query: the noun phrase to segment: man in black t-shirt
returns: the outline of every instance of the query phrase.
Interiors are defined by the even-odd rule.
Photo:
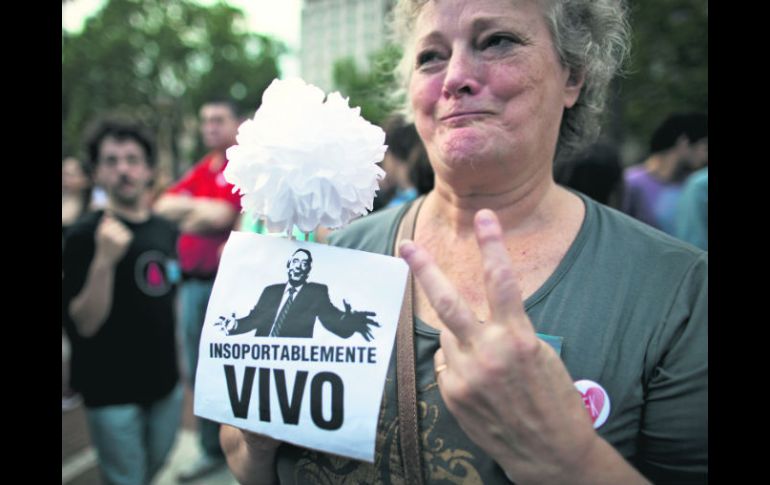
[[[97,178],[108,194],[107,209],[89,214],[72,227],[65,242],[63,256],[62,311],[65,328],[72,343],[72,387],[81,393],[85,401],[87,422],[105,483],[148,484],[162,466],[174,442],[181,418],[183,395],[178,373],[173,310],[174,288],[178,273],[175,250],[177,233],[172,223],[151,214],[146,195],[154,173],[153,144],[138,126],[123,121],[103,120],[94,126],[87,143],[88,153]]]

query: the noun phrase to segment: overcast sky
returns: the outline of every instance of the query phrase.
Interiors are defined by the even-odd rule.
[[[244,10],[248,22],[254,32],[270,35],[285,42],[291,50],[293,55],[284,56],[281,63],[281,70],[284,76],[291,75],[299,75],[299,68],[297,54],[300,42],[301,0],[228,0],[227,3]],[[64,29],[73,32],[79,31],[83,26],[85,19],[93,14],[105,4],[107,0],[70,0],[62,3],[62,25]],[[208,5],[216,3],[216,0],[194,0],[201,4]]]

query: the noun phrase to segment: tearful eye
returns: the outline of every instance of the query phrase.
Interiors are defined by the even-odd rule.
[[[427,51],[420,53],[417,57],[416,63],[417,67],[423,66],[423,65],[439,59],[438,53],[434,51]]]
[[[505,48],[513,46],[515,44],[519,43],[517,39],[509,35],[504,35],[496,34],[488,37],[481,45],[481,49],[492,48]]]

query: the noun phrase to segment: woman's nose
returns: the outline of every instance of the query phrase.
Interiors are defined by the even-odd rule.
[[[446,72],[444,82],[442,89],[442,93],[445,98],[457,97],[476,94],[480,91],[481,81],[482,67],[477,59],[466,49],[454,49],[447,63]]]

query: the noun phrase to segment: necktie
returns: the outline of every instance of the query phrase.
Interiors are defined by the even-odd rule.
[[[279,314],[276,320],[270,333],[270,337],[275,337],[280,336],[281,328],[288,313],[290,307],[293,302],[294,293],[296,292],[296,289],[292,287],[288,288],[289,296],[281,309]]]

